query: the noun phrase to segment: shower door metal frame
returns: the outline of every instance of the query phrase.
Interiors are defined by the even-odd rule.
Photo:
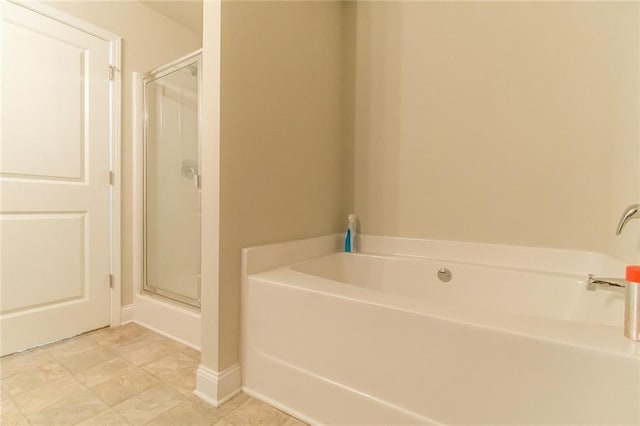
[[[200,173],[201,158],[202,102],[201,96],[202,82],[202,48],[191,53],[154,69],[142,75],[143,126],[142,130],[143,142],[142,169],[142,223],[143,227],[142,240],[143,245],[142,262],[142,284],[139,289],[141,293],[155,294],[199,308],[201,304],[201,276],[197,290],[197,300],[185,296],[151,286],[147,281],[147,155],[147,137],[148,119],[147,88],[148,84],[172,73],[191,66],[195,64],[197,68],[198,94],[197,104],[198,108],[197,118],[198,124],[197,132],[198,172]],[[201,265],[201,231],[197,247],[199,256],[198,265]],[[202,205],[202,200],[200,196],[200,205]],[[202,221],[200,217],[200,227]]]

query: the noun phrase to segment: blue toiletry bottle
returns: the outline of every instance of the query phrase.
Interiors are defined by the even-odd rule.
[[[349,253],[355,251],[355,215],[351,213],[348,217],[348,225],[347,230],[345,236],[345,244],[344,248],[345,252]]]

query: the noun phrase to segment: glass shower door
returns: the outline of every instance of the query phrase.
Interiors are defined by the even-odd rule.
[[[149,73],[144,78],[145,120],[144,227],[144,290],[196,306],[200,306],[200,208],[199,115],[200,53]]]

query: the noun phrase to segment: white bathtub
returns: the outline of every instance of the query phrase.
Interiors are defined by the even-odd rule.
[[[640,424],[640,346],[622,337],[622,298],[611,292],[586,292],[583,275],[562,271],[545,272],[507,266],[495,266],[416,257],[336,253],[246,276],[243,291],[243,384],[245,391],[315,424]],[[446,284],[436,277],[440,267],[451,270],[453,279]]]

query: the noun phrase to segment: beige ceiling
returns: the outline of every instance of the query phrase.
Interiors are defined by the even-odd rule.
[[[143,0],[142,3],[181,25],[190,29],[196,33],[202,35],[202,0],[179,0],[175,1],[151,0]]]

